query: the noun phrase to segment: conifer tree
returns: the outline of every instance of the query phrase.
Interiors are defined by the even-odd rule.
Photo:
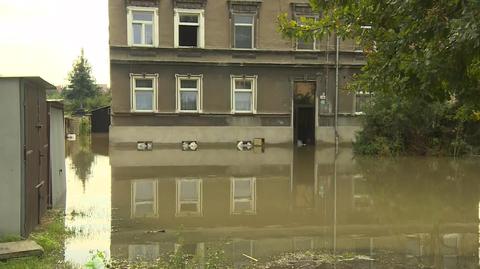
[[[68,102],[72,103],[72,110],[76,110],[80,108],[84,108],[86,101],[91,98],[94,98],[100,95],[99,90],[91,73],[91,67],[84,55],[84,50],[82,49],[79,57],[74,62],[72,71],[69,73],[68,78],[69,83],[66,91],[64,91],[64,95]]]

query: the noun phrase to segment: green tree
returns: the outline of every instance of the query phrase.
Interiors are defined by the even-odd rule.
[[[99,90],[91,73],[91,67],[84,55],[83,48],[79,57],[74,62],[72,71],[69,73],[68,78],[69,83],[67,88],[63,91],[66,99],[70,105],[69,107],[74,111],[80,108],[85,108],[86,103],[91,99],[97,98],[100,94]]]
[[[411,153],[422,154],[437,153],[458,154],[479,147],[480,141],[480,0],[421,0],[399,1],[355,0],[311,0],[310,4],[313,10],[322,16],[317,20],[302,19],[301,24],[289,19],[285,13],[279,16],[280,31],[288,38],[311,39],[334,33],[344,38],[354,38],[363,45],[367,60],[361,74],[357,75],[349,86],[350,90],[371,91],[374,95],[371,106],[367,112],[364,130],[358,134],[358,141],[355,145],[357,152],[376,154],[390,154]]]

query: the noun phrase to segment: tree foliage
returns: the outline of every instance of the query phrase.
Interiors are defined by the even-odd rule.
[[[364,131],[359,134],[359,151],[365,153],[427,153],[434,148],[445,153],[458,154],[476,143],[478,147],[480,112],[480,0],[392,0],[386,1],[364,0],[310,0],[311,8],[321,16],[318,20],[304,19],[299,23],[288,18],[286,14],[279,16],[280,31],[287,37],[304,39],[321,38],[325,35],[335,33],[344,38],[356,38],[364,48],[367,61],[362,73],[356,76],[348,88],[353,91],[358,90],[368,91],[374,93],[373,103],[367,114]]]
[[[91,73],[92,69],[88,61],[84,55],[83,48],[79,57],[75,61],[72,69],[68,76],[69,85],[61,91],[66,101],[66,110],[69,112],[74,112],[80,109],[89,110],[110,104],[111,99],[110,97],[110,93],[101,93],[96,83],[94,78]]]

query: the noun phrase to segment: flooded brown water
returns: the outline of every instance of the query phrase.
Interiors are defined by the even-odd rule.
[[[141,152],[129,147],[108,147],[108,136],[93,136],[91,143],[87,141],[67,142],[67,213],[74,213],[66,221],[66,226],[76,230],[78,234],[66,242],[65,259],[81,265],[91,257],[90,251],[104,251],[108,257],[133,261],[137,259],[154,260],[181,247],[191,255],[204,257],[209,248],[222,248],[226,259],[237,269],[250,263],[246,255],[264,262],[282,253],[308,250],[335,253],[350,253],[367,256],[374,259],[355,264],[353,268],[412,268],[420,263],[430,268],[479,268],[479,204],[480,158],[459,159],[423,157],[409,157],[386,159],[354,157],[351,148],[340,148],[338,154],[330,147],[278,148],[241,152],[234,149],[200,149],[195,152],[183,152],[180,147]],[[400,265],[384,267],[377,261],[386,254],[394,256],[400,261]]]

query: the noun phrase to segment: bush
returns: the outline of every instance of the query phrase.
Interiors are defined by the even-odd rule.
[[[468,117],[463,116],[463,108],[452,102],[443,103],[439,102],[427,102],[420,99],[413,100],[393,95],[387,95],[377,94],[367,109],[363,130],[357,134],[354,150],[358,154],[391,156],[407,154],[424,155],[452,155],[456,156],[472,152],[473,148],[478,147],[480,134],[478,122]]]
[[[82,117],[80,121],[79,132],[80,136],[82,136],[89,135],[91,131],[91,126],[90,121],[88,117]]]

